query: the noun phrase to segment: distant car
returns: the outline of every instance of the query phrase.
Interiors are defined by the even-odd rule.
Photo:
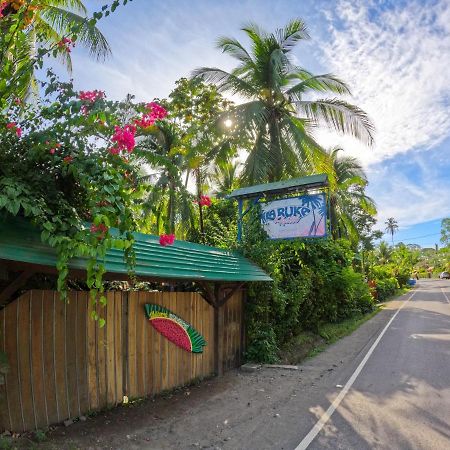
[[[439,276],[440,279],[450,279],[450,273],[448,272],[442,272]]]

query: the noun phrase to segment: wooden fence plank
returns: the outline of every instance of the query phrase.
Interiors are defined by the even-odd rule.
[[[92,312],[96,311],[96,307],[92,303],[92,301],[89,297],[88,302],[88,307],[86,319],[87,327],[87,347],[88,353],[87,357],[88,373],[88,391],[89,409],[94,410],[98,408],[100,403],[98,394],[99,390],[97,373],[98,369],[97,362],[97,332],[98,328],[97,324],[92,317]]]
[[[161,341],[162,337],[150,324],[151,328],[151,335],[153,351],[152,363],[153,369],[153,393],[155,394],[161,391],[162,358],[161,351]],[[152,293],[151,297],[149,300],[150,303],[157,304],[162,304],[161,299],[162,293]]]
[[[19,299],[18,320],[18,355],[19,367],[20,401],[22,406],[23,424],[23,430],[35,429],[35,425],[33,403],[33,395],[31,383],[31,359],[30,336],[31,321],[30,312],[30,294],[29,292]]]
[[[77,381],[79,396],[79,415],[82,415],[89,410],[89,394],[88,371],[88,367],[87,363],[88,359],[88,349],[87,345],[88,333],[87,319],[88,301],[88,293],[84,292],[77,292],[76,303],[76,347],[77,369]]]
[[[11,423],[9,415],[9,407],[8,392],[6,388],[6,376],[0,375],[0,405],[3,405],[0,409],[0,434],[5,430],[11,430]],[[0,352],[5,353],[6,349],[5,347],[6,335],[6,317],[5,308],[0,311]]]
[[[68,300],[66,304],[65,319],[66,334],[65,341],[66,363],[67,397],[68,402],[69,418],[79,417],[79,393],[77,379],[77,367],[78,363],[77,358],[77,338],[76,333],[77,297],[77,292],[71,291],[68,296]]]
[[[116,319],[115,314],[116,309],[114,292],[107,292],[107,304],[105,313],[106,317],[105,331],[106,337],[106,343],[105,347],[106,353],[106,373],[107,391],[106,400],[108,406],[114,406],[116,403],[116,386],[117,380],[116,380],[115,357],[115,323]]]
[[[11,428],[13,430],[23,430],[22,411],[20,397],[18,354],[17,340],[18,326],[18,320],[19,301],[17,300],[5,308],[6,321],[5,326],[5,334],[10,338],[5,341],[5,350],[8,358],[9,366],[9,371],[7,375],[6,384],[8,391],[8,399],[10,408]]]
[[[115,402],[118,403],[122,402],[123,398],[123,352],[122,319],[123,321],[122,312],[123,303],[125,300],[125,296],[120,292],[115,292],[115,322],[114,326],[115,332],[114,331],[115,344],[114,361],[116,382],[115,391]]]
[[[151,302],[151,292],[142,292],[143,302],[141,305],[141,309],[143,315],[145,347],[144,349],[146,362],[145,369],[145,377],[146,383],[145,390],[148,395],[152,395],[154,392],[153,355],[154,351],[152,339],[153,339],[152,330],[153,328],[150,324],[145,314],[144,305]]]
[[[97,370],[98,383],[99,408],[103,408],[107,406],[107,383],[106,376],[107,372],[106,361],[106,347],[107,345],[106,326],[100,327],[99,322],[96,323],[97,333],[97,358],[98,372]],[[107,319],[107,308],[99,303],[97,305],[97,312],[100,318]]]
[[[33,384],[34,410],[34,415],[36,420],[35,427],[42,428],[48,425],[47,408],[46,402],[44,381],[45,379],[43,357],[44,326],[43,309],[43,292],[31,292],[32,297],[31,304],[31,330],[30,334],[31,346],[31,379]]]
[[[137,397],[137,391],[136,370],[137,366],[136,355],[136,292],[129,292],[128,311],[128,337],[127,335],[128,343],[128,378],[127,382],[128,394],[126,394],[130,397]]]
[[[47,407],[48,424],[51,424],[59,421],[59,406],[57,402],[56,389],[55,355],[54,342],[54,326],[55,302],[60,300],[55,298],[55,293],[52,291],[42,291],[43,308],[42,312],[43,318],[43,353],[42,357],[43,361],[43,373],[45,400]]]
[[[61,421],[65,420],[70,416],[67,398],[66,367],[66,348],[65,341],[66,337],[65,322],[65,317],[66,303],[59,298],[59,296],[55,296],[54,309],[54,345],[55,383],[57,400],[59,416],[58,420]]]
[[[136,339],[136,396],[141,397],[146,396],[145,387],[145,336],[144,327],[145,323],[144,316],[144,306],[145,298],[141,292],[135,292],[134,299],[135,303],[134,315],[135,313]]]

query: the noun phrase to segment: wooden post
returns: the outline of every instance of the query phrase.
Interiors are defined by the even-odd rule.
[[[223,307],[220,302],[221,290],[221,286],[218,284],[216,284],[214,290],[214,337],[215,346],[214,353],[214,369],[217,376],[223,376]]]

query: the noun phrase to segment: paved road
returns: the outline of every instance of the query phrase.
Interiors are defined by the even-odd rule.
[[[446,281],[427,280],[421,282],[411,299],[405,303],[388,328],[340,404],[311,443],[304,441],[297,448],[322,449],[450,449],[450,283]],[[337,392],[331,392],[326,395],[331,402],[336,396]],[[319,415],[315,405],[311,405],[309,409]],[[364,358],[366,352],[362,352],[360,360]],[[355,361],[354,371],[360,361]]]
[[[220,378],[205,381],[196,387],[186,388],[170,396],[146,401],[134,408],[117,408],[84,422],[76,423],[67,429],[63,427],[52,433],[49,441],[38,447],[46,450],[77,449],[114,449],[191,450],[197,448],[212,450],[276,450],[329,449],[450,450],[450,280],[421,280],[417,288],[398,299],[388,303],[384,309],[352,334],[335,343],[313,359],[307,360],[296,370],[265,368],[253,373],[233,371]]]

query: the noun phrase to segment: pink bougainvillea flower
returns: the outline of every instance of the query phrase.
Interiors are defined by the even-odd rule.
[[[56,149],[55,148],[51,148],[49,151],[50,154],[53,155],[55,154]]]
[[[100,224],[96,226],[97,225],[92,224],[90,228],[91,233],[96,234],[98,233],[97,239],[99,240],[104,239],[105,236],[108,230],[108,228],[105,224],[101,223]]]
[[[132,125],[126,125],[123,127],[115,126],[115,130],[114,134],[111,139],[115,144],[115,153],[113,153],[110,148],[110,153],[115,154],[120,152],[126,150],[129,154],[134,150],[135,144],[135,139],[136,127]]]
[[[203,206],[210,207],[212,204],[212,202],[209,196],[205,195],[201,195],[199,201],[195,201],[201,206]]]
[[[60,49],[64,49],[67,53],[70,53],[71,52],[71,48],[75,47],[75,44],[72,39],[65,37],[58,42],[57,45]]]
[[[66,164],[70,164],[73,160],[73,157],[69,155],[70,156],[67,156],[63,158],[63,162]]]
[[[156,120],[160,120],[166,117],[167,115],[167,110],[156,102],[151,102],[146,105],[146,107],[154,118]]]
[[[16,98],[15,97],[14,102],[16,105],[20,105],[22,104],[22,100],[20,98]]]
[[[164,246],[171,245],[174,243],[175,239],[175,235],[173,234],[161,234],[160,237],[159,241],[160,245]]]
[[[167,111],[160,105],[154,102],[151,102],[146,105],[148,112],[143,114],[141,118],[134,121],[137,127],[143,128],[147,128],[153,126],[156,121],[162,119],[167,116]]]
[[[3,12],[3,10],[7,7],[9,3],[8,1],[3,1],[5,2],[0,3],[0,18],[3,18],[4,17]]]
[[[97,99],[104,98],[105,96],[105,91],[94,90],[92,91],[80,91],[78,97],[81,100],[91,103],[95,102]]]
[[[22,134],[22,130],[21,128],[17,126],[16,122],[10,122],[6,124],[6,128],[10,130],[15,131],[16,135],[20,138]]]
[[[141,119],[137,119],[134,121],[135,125],[141,128],[147,128],[153,126],[155,122],[155,118],[154,118],[149,114],[144,114]]]

